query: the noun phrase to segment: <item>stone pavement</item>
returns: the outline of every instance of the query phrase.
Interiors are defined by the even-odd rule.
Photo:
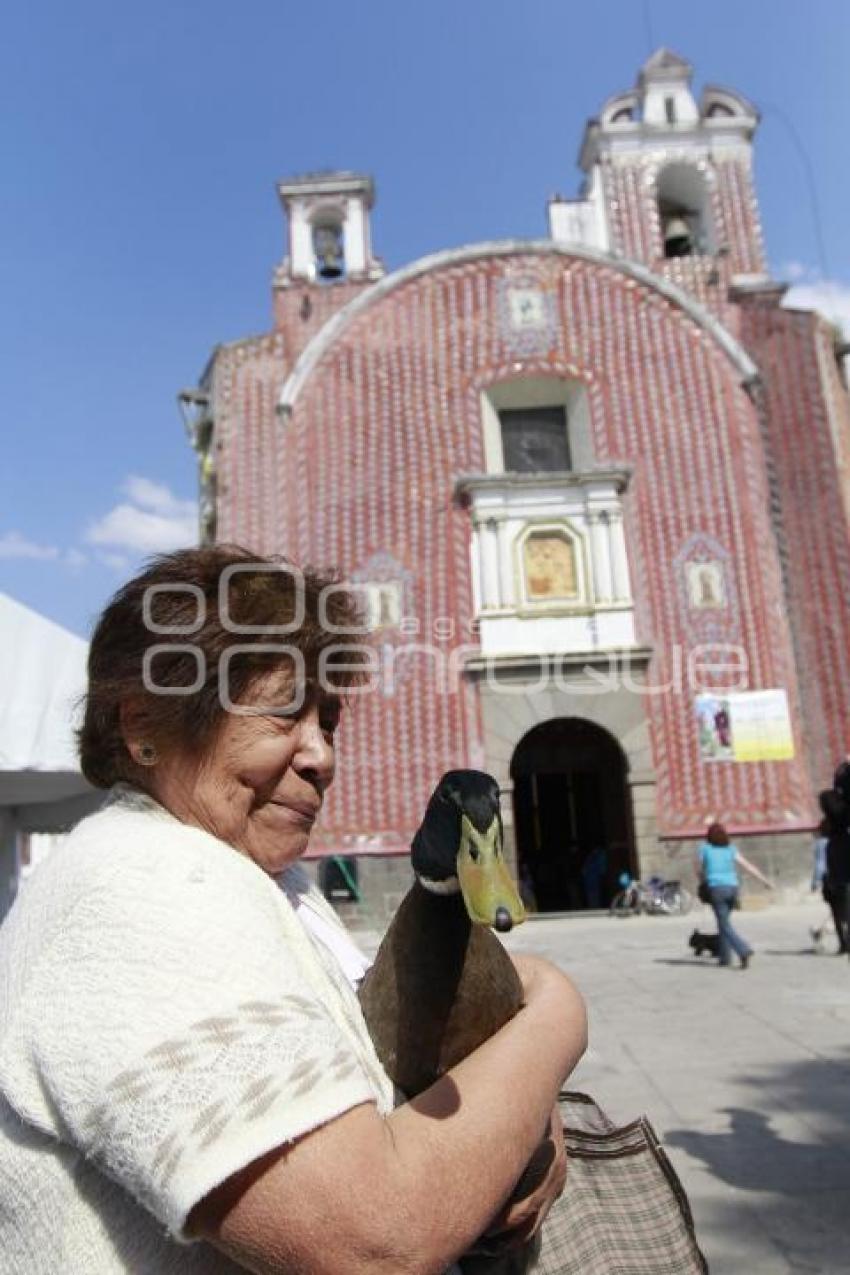
[[[510,949],[545,955],[570,973],[586,997],[590,1015],[590,1050],[569,1083],[592,1094],[613,1118],[624,1122],[643,1112],[650,1117],[689,1193],[700,1238],[712,1275],[846,1275],[850,1270],[850,961],[833,955],[834,939],[830,930],[822,956],[813,953],[809,929],[823,920],[827,909],[814,899],[806,904],[737,915],[736,923],[757,951],[749,971],[719,969],[708,957],[694,958],[686,941],[696,921],[710,930],[710,913],[702,908],[685,918],[655,917],[619,920],[601,916],[532,920],[507,938]]]
[[[697,920],[703,929],[712,929],[708,908],[684,918],[653,917],[621,920],[604,917],[530,921],[508,939],[509,948],[547,956],[567,971],[585,994],[590,1016],[590,1049],[569,1083],[592,1094],[614,1119],[625,1121],[644,1111],[652,1121],[689,1193],[700,1239],[712,1275],[846,1275],[850,1270],[850,961],[835,955],[831,929],[822,955],[814,955],[809,929],[823,920],[826,908],[812,899],[811,904],[736,915],[736,923],[757,951],[749,971],[719,969],[707,956],[696,960],[686,942]]]

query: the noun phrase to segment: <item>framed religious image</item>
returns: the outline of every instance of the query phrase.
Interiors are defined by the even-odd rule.
[[[688,562],[685,567],[688,593],[689,608],[697,610],[719,609],[726,606],[726,595],[723,565],[719,560]]]
[[[532,533],[525,539],[522,550],[522,563],[526,596],[530,602],[573,600],[579,596],[578,575],[575,544],[567,535],[555,531],[547,530]]]
[[[547,320],[546,308],[543,293],[538,289],[522,287],[509,289],[507,294],[511,325],[516,330],[537,330],[545,328]]]
[[[400,583],[396,581],[368,582],[358,585],[366,596],[366,608],[368,629],[372,631],[398,627],[401,620],[401,590]]]

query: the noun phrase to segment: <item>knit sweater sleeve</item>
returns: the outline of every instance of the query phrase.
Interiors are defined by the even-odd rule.
[[[266,1152],[375,1097],[355,1044],[298,954],[297,925],[275,885],[252,864],[204,834],[183,830],[183,836],[134,837],[108,855],[79,849],[76,880],[86,884],[62,923],[46,935],[3,1043],[0,1071],[3,1094],[24,1120],[73,1147],[124,1188],[179,1239],[189,1212],[212,1188]]]

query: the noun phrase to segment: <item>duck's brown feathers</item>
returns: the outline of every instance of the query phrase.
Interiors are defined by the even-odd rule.
[[[460,894],[449,896],[432,894],[416,882],[401,904],[359,992],[360,1003],[377,1053],[389,1077],[408,1098],[421,1092],[494,1033],[517,1012],[522,1003],[522,987],[513,965],[498,939],[487,927],[472,925]]]

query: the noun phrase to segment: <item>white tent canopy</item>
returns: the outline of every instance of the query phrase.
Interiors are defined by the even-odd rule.
[[[0,918],[4,912],[17,875],[16,844],[18,832],[52,832],[62,830],[96,806],[101,799],[80,774],[73,734],[78,708],[86,686],[86,642],[0,592]]]

